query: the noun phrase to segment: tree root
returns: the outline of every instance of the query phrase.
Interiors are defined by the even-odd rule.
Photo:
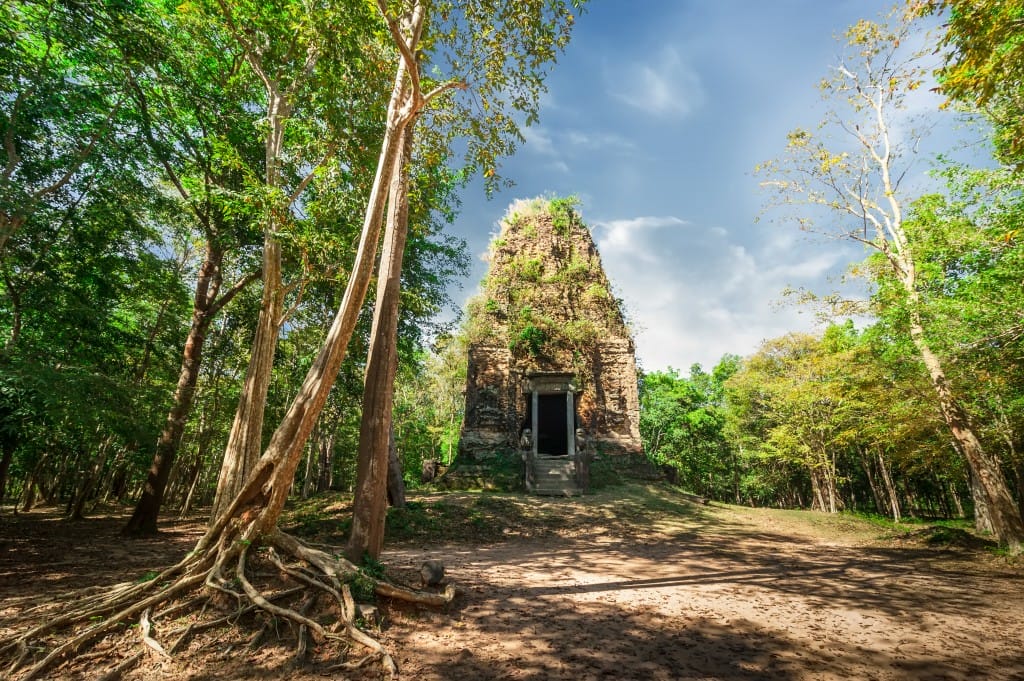
[[[219,626],[230,626],[245,614],[260,611],[296,626],[296,658],[304,658],[310,644],[355,642],[367,649],[367,654],[355,661],[344,661],[331,666],[328,670],[354,670],[376,661],[388,677],[397,678],[397,664],[381,643],[356,625],[357,609],[348,583],[358,579],[370,583],[379,596],[432,607],[444,606],[455,598],[455,589],[450,586],[441,594],[416,591],[365,575],[356,565],[277,530],[262,538],[266,558],[276,568],[281,580],[298,585],[266,593],[254,584],[250,568],[253,548],[236,525],[227,526],[213,542],[206,536],[188,556],[149,582],[123,583],[106,590],[91,589],[66,596],[74,604],[64,613],[0,643],[0,664],[8,665],[6,678],[12,678],[27,662],[33,665],[21,674],[20,681],[39,678],[56,665],[75,658],[96,641],[138,621],[142,648],[109,669],[101,678],[114,681],[151,653],[165,660],[173,658],[188,638],[201,631]],[[340,614],[338,621],[328,628],[308,614],[321,595],[333,600]],[[199,612],[191,622],[163,634],[171,644],[165,648],[152,633],[152,621],[169,621]],[[238,604],[229,614],[202,621],[214,594],[222,594]],[[37,660],[31,660],[42,638],[60,631],[68,631],[56,646]],[[294,608],[284,603],[302,593],[306,595]],[[263,630],[249,641],[254,647],[262,636]],[[32,609],[38,613],[40,607],[32,602]],[[256,572],[257,577],[266,577],[266,572]]]
[[[135,666],[145,655],[145,651],[140,651],[124,659],[99,678],[99,681],[115,681],[120,678],[126,672]]]

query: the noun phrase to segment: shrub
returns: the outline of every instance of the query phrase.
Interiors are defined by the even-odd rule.
[[[525,350],[531,357],[537,357],[541,354],[541,350],[547,338],[545,332],[540,328],[531,323],[527,323],[516,336],[509,348],[514,351],[521,348]]]

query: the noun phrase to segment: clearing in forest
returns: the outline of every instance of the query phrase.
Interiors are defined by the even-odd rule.
[[[960,531],[911,525],[898,531],[848,516],[690,503],[685,497],[663,486],[629,485],[574,499],[539,499],[507,494],[454,493],[413,496],[409,510],[392,511],[385,564],[394,577],[411,583],[423,559],[442,557],[461,595],[443,612],[382,602],[381,639],[395,657],[403,679],[968,679],[1024,679],[1020,633],[1024,628],[1024,565],[993,553],[986,543]],[[0,637],[10,634],[9,623],[35,598],[57,599],[66,590],[145,578],[148,571],[176,560],[193,545],[204,527],[200,520],[175,524],[162,537],[126,542],[118,537],[121,515],[66,522],[45,510],[0,520]],[[285,622],[271,628],[242,617],[233,626],[199,634],[169,660],[148,659],[123,677],[127,679],[271,679],[376,678],[380,670],[370,666],[359,676],[324,672],[331,662],[314,651],[304,663],[294,663],[294,633]],[[322,497],[292,510],[281,525],[315,542],[341,543],[348,505]],[[49,677],[94,679],[139,644],[137,631],[128,631]],[[261,643],[251,651],[247,645],[262,629]]]

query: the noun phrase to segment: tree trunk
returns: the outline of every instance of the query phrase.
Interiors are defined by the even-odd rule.
[[[1018,509],[1023,517],[1024,515],[1024,462],[1017,461],[1014,464],[1013,468],[1016,484]]]
[[[113,436],[109,436],[101,443],[99,451],[87,470],[79,485],[72,502],[69,515],[72,520],[81,520],[84,516],[84,506],[96,488],[111,445],[113,440]]]
[[[315,470],[316,450],[315,441],[310,443],[306,448],[306,462],[301,493],[301,496],[304,500],[309,498],[314,488],[313,481],[316,472]]]
[[[954,395],[938,356],[931,350],[924,333],[920,296],[916,288],[916,273],[909,253],[905,248],[898,259],[903,272],[898,272],[908,297],[910,335],[923,361],[937,396],[942,415],[960,451],[964,456],[972,473],[972,480],[977,480],[978,490],[984,498],[983,507],[987,509],[993,532],[1001,542],[1005,542],[1013,553],[1020,553],[1024,548],[1024,520],[1010,493],[998,459],[983,447],[972,427],[967,413]]]
[[[880,472],[889,501],[889,510],[894,522],[898,523],[902,520],[898,495],[890,473],[880,449],[876,451]]]
[[[974,509],[974,520],[975,528],[979,533],[994,534],[994,530],[992,516],[988,504],[988,498],[976,475],[970,470],[969,475],[972,498]]]
[[[826,509],[820,483],[820,477],[816,469],[812,466],[810,469],[810,477],[814,498],[814,502],[817,506],[817,510],[821,511],[825,511]]]
[[[822,447],[822,455],[823,465],[821,468],[825,485],[825,490],[827,493],[828,513],[837,513],[837,493],[835,463],[834,458],[830,456]]]
[[[49,454],[45,452],[36,463],[26,478],[19,503],[22,512],[28,512],[34,507],[36,499],[38,495],[39,479]]]
[[[9,469],[12,461],[14,452],[17,446],[17,438],[13,435],[5,434],[0,436],[0,506],[2,506],[6,488]]]
[[[898,488],[902,491],[904,502],[902,509],[910,518],[918,518],[919,505],[915,489],[905,478],[898,480],[898,484],[894,483],[894,488]]]
[[[732,449],[732,479],[734,495],[734,502],[737,506],[741,503],[739,479],[739,474],[738,457],[736,451]]]
[[[218,514],[195,550],[202,550],[218,539],[221,531],[235,517],[244,517],[247,522],[242,539],[257,540],[274,532],[305,445],[326,401],[345,356],[348,344],[356,326],[371,279],[383,215],[386,194],[402,133],[418,108],[406,105],[404,93],[405,62],[400,60],[387,114],[387,122],[375,178],[368,201],[358,250],[343,298],[320,351],[309,369],[301,387],[252,472],[248,476],[241,490],[222,513]],[[418,35],[423,12],[417,7],[413,35]]]
[[[203,261],[197,279],[191,324],[184,348],[179,377],[165,425],[158,439],[155,454],[148,473],[143,493],[122,533],[126,535],[151,534],[157,532],[157,521],[169,475],[175,459],[194,398],[200,369],[206,333],[213,316],[219,308],[215,303],[221,282],[221,267],[224,255],[223,250],[208,243]]]
[[[939,477],[933,473],[932,478],[934,485],[934,497],[936,508],[942,512],[944,518],[952,518],[954,514],[953,509],[948,496],[946,493],[946,489]]]
[[[108,503],[112,500],[119,498],[119,490],[122,490],[127,476],[126,448],[119,448],[114,458],[107,468],[106,474],[98,486],[98,489],[103,490],[102,496],[97,497],[104,503]]]
[[[269,229],[265,237],[263,260],[263,292],[259,316],[243,386],[229,436],[218,480],[217,489],[211,513],[211,522],[220,515],[238,492],[261,454],[264,414],[283,309],[282,266],[280,245]]]
[[[376,560],[382,550],[387,506],[387,491],[389,439],[392,434],[392,415],[395,375],[397,367],[397,333],[399,313],[401,271],[408,226],[408,182],[405,170],[406,164],[411,157],[412,144],[411,125],[405,129],[400,141],[402,152],[396,155],[391,176],[387,225],[378,277],[376,303],[367,364],[358,454],[352,528],[347,553],[350,560],[358,562],[365,554]]]
[[[961,518],[965,517],[964,509],[956,485],[952,482],[948,482],[948,493],[953,502],[956,512],[956,517]]]
[[[387,499],[390,506],[397,508],[405,508],[406,504],[405,490],[402,465],[397,453],[393,429],[391,429],[388,446],[388,468]]]
[[[218,517],[241,489],[247,476],[253,469],[262,450],[263,421],[276,347],[284,312],[284,292],[282,284],[282,255],[276,232],[289,205],[270,207],[264,227],[263,272],[263,293],[257,326],[245,379],[218,479],[217,489],[211,514],[211,523]],[[276,81],[266,77],[256,55],[247,51],[246,58],[265,83],[269,126],[265,140],[265,184],[268,189],[277,189],[280,183],[280,167],[284,146],[284,126],[293,109],[284,93],[278,91]]]
[[[867,477],[874,501],[876,512],[881,514],[886,512],[886,506],[882,500],[882,494],[874,474],[872,462],[867,453],[863,448],[858,448],[861,463]]]
[[[191,480],[179,511],[179,519],[183,519],[187,517],[191,510],[195,493],[203,473],[202,459],[199,459],[193,468]]]
[[[317,443],[317,447],[319,456],[318,465],[318,477],[316,485],[316,492],[321,493],[328,491],[333,486],[333,452],[334,448],[336,423],[332,423],[324,427],[330,429],[325,432],[321,432]]]

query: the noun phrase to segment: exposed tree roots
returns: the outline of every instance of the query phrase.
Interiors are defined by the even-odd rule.
[[[138,625],[139,648],[106,671],[100,678],[113,681],[148,656],[170,661],[191,637],[206,629],[233,624],[248,613],[265,613],[269,618],[263,629],[252,638],[249,647],[256,648],[274,623],[287,622],[294,628],[297,660],[305,658],[310,644],[337,645],[342,658],[351,641],[363,647],[367,652],[355,661],[342,660],[329,668],[351,670],[378,661],[387,677],[397,678],[398,670],[392,657],[378,641],[356,625],[357,612],[351,584],[389,598],[435,607],[450,603],[456,594],[450,585],[441,593],[415,591],[368,575],[343,558],[309,546],[277,529],[260,540],[258,552],[242,533],[227,528],[209,533],[184,559],[147,582],[119,584],[104,590],[91,589],[67,595],[68,599],[54,604],[62,614],[46,617],[45,622],[0,642],[0,676],[23,681],[39,678],[58,665],[84,654],[88,647],[105,636],[121,633],[129,626]],[[334,616],[312,618],[310,612],[319,603]],[[152,626],[157,622],[167,623],[157,639]],[[33,620],[39,621],[42,605],[32,608]],[[284,586],[273,591],[268,584]],[[219,534],[215,545],[209,540]],[[217,615],[206,616],[209,609]]]

